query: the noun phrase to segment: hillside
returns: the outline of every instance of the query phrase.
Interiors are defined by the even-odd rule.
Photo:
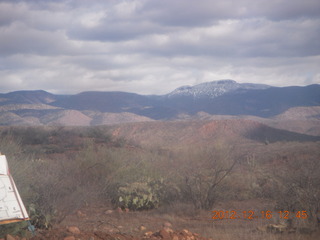
[[[320,109],[319,105],[314,107],[296,107],[290,108],[286,111],[280,114],[270,118],[265,118],[249,115],[212,115],[205,112],[198,112],[196,115],[182,114],[177,115],[176,120],[184,121],[213,120],[241,119],[245,119],[254,121],[262,123],[267,125],[271,127],[309,135],[320,136]]]
[[[320,109],[319,105],[314,107],[299,107],[291,108],[281,114],[274,117],[268,121],[268,125],[278,128],[284,129],[295,132],[307,134],[316,136],[320,136]]]
[[[319,201],[319,193],[317,192],[319,180],[319,152],[320,137],[313,137],[269,127],[264,124],[246,119],[224,119],[224,120],[198,121],[154,121],[145,123],[118,124],[117,126],[99,126],[99,127],[0,127],[0,146],[10,161],[11,170],[22,198],[30,211],[31,222],[36,226],[37,235],[26,239],[318,239],[313,237],[319,236],[309,219],[295,219],[294,228],[282,225],[283,234],[274,234],[263,229],[267,226],[278,226],[276,202],[285,209],[290,209],[285,204],[294,204],[310,213],[315,211],[312,207]],[[141,191],[134,186],[141,187],[145,195],[151,188],[157,191],[149,196],[157,196],[157,199],[149,198],[155,202],[160,198],[161,204],[153,209],[138,211],[131,205],[129,208],[116,200],[119,199],[119,186],[131,186],[135,195]],[[213,219],[213,211],[228,211],[228,208],[238,212],[240,218],[242,211],[255,210],[257,219]],[[212,181],[232,162],[237,162],[230,175],[212,192],[210,191]],[[216,197],[213,207],[197,209],[195,199],[202,199],[209,195]],[[261,211],[273,211],[274,219],[259,219]],[[9,233],[16,235],[9,226],[2,226],[0,230],[1,237]],[[170,226],[170,232],[162,231],[166,225]],[[150,181],[146,193],[143,186]],[[25,232],[26,226],[20,228],[20,232]],[[74,114],[70,109],[65,116]],[[84,120],[81,115],[77,115],[80,120]],[[308,180],[309,187],[304,184]],[[289,188],[295,186],[297,190]]]
[[[42,126],[32,127],[20,127],[4,126],[0,127],[0,150],[7,155],[13,176],[25,205],[30,209],[31,223],[36,226],[36,236],[26,235],[27,239],[132,239],[237,239],[310,240],[317,239],[320,230],[315,228],[313,219],[293,219],[293,227],[279,224],[278,206],[289,211],[291,206],[308,211],[310,215],[316,213],[316,205],[319,201],[319,151],[320,137],[310,136],[273,128],[256,121],[244,119],[222,119],[218,120],[136,122],[109,126],[81,127]],[[6,225],[0,228],[0,238],[9,233],[17,239],[24,239],[17,236],[26,231],[26,225],[17,226],[18,232]],[[51,121],[61,122],[74,114],[79,118],[79,122],[88,120],[77,111],[73,110],[63,110],[65,115]],[[224,212],[230,209],[236,211],[240,219],[214,218],[214,212]],[[147,207],[150,201],[156,204],[143,210],[135,207],[134,199],[142,193],[141,199],[145,199],[146,193],[149,200],[142,205]],[[133,193],[132,204],[122,203],[120,196],[129,196]],[[213,197],[212,206],[198,205],[204,198],[205,202]],[[250,219],[243,213],[250,210],[256,213],[254,218]],[[267,210],[273,214],[273,218],[267,219],[261,213]],[[126,194],[122,195],[121,189],[129,189]],[[86,112],[88,116],[95,112]],[[281,235],[277,229],[281,227]]]
[[[235,143],[247,143],[253,141],[263,143],[271,143],[283,141],[295,141],[299,142],[312,141],[320,141],[320,136],[311,136],[270,127],[257,121],[242,119],[224,119],[226,120],[196,121],[177,121],[134,123],[117,126],[112,126],[112,135],[117,138],[122,137],[139,144],[148,146],[153,145],[164,147],[191,145],[204,145],[214,143],[217,139]]]

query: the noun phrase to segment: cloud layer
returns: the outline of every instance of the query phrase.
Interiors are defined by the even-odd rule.
[[[5,92],[24,89],[42,89],[56,93],[75,93],[91,90],[116,91],[126,91],[144,94],[161,94],[166,93],[181,85],[192,85],[203,82],[224,79],[233,79],[239,82],[248,82],[263,83],[278,86],[311,84],[320,82],[320,2],[316,0],[241,0],[237,1],[227,0],[221,1],[203,0],[199,1],[187,0],[163,0],[159,1],[147,0],[95,0],[91,1],[81,0],[70,0],[30,1],[0,1],[0,92]]]

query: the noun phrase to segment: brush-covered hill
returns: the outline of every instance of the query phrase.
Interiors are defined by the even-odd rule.
[[[265,144],[284,141],[295,141],[299,142],[314,141],[320,141],[320,137],[297,133],[285,130],[274,128],[262,123],[255,121],[243,119],[226,119],[222,120],[200,121],[161,121],[141,123],[131,123],[115,126],[112,127],[112,135],[117,138],[125,138],[140,145],[151,146],[159,146],[166,147],[189,145],[196,145],[211,144],[217,140],[225,140],[229,142],[247,143],[250,142],[259,142]]]

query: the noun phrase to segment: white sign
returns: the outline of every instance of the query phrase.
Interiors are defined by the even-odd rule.
[[[5,155],[0,155],[0,224],[4,224],[21,221],[28,220],[29,218],[28,214],[22,201],[12,177],[10,174],[7,161]]]

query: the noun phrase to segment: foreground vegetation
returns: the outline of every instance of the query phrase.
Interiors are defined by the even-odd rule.
[[[57,127],[2,127],[0,131],[0,151],[7,156],[10,169],[23,200],[31,217],[31,222],[38,228],[46,229],[63,221],[65,217],[82,207],[97,204],[111,204],[116,208],[129,209],[133,211],[156,209],[170,209],[178,214],[182,206],[192,206],[192,214],[215,209],[221,202],[261,200],[272,203],[274,209],[265,209],[272,211],[286,211],[294,213],[305,210],[309,216],[302,221],[297,218],[284,220],[294,228],[307,228],[313,231],[318,227],[317,215],[320,208],[320,161],[319,142],[278,142],[267,144],[244,139],[239,143],[220,138],[214,139],[207,144],[179,146],[174,145],[164,149],[156,145],[147,147],[125,139],[112,137],[111,128],[105,127],[71,128]],[[20,231],[26,227],[24,223],[1,226],[2,234]],[[213,232],[203,229],[209,236]]]

